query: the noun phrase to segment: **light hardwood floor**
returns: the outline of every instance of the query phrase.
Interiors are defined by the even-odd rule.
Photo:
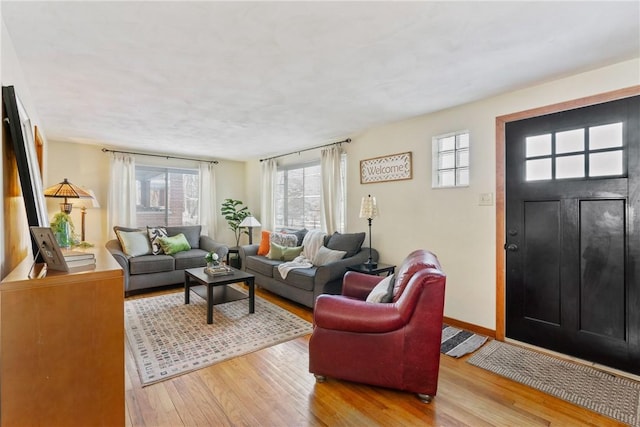
[[[316,384],[314,376],[308,372],[308,336],[306,336],[149,386],[142,388],[130,349],[126,344],[126,426],[428,426],[582,426],[586,425],[603,426],[623,425],[608,418],[527,387],[466,363],[465,358],[457,359],[442,355],[437,397],[429,404],[421,403],[413,394],[330,379],[321,384]],[[258,289],[257,294],[309,321],[313,318],[311,310]],[[152,296],[159,292],[138,297]]]

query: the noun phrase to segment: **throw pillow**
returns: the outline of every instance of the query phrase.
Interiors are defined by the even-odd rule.
[[[394,275],[386,277],[379,282],[372,290],[366,298],[366,302],[373,303],[386,303],[391,302],[393,290],[393,281]],[[391,296],[389,296],[389,289],[391,289]]]
[[[349,233],[343,234],[335,232],[330,237],[326,245],[327,248],[335,250],[346,251],[346,257],[348,258],[353,256],[359,252],[364,241],[365,236],[365,232],[355,233]]]
[[[152,253],[155,255],[163,253],[162,248],[159,242],[159,238],[163,237],[167,237],[167,232],[165,227],[147,227],[148,236],[151,243],[152,249]]]
[[[298,240],[297,236],[293,234],[274,232],[270,234],[270,244],[275,243],[281,246],[293,247],[298,246]]]
[[[298,240],[296,246],[301,246],[304,238],[308,231],[306,228],[300,229],[291,229],[285,228],[281,230],[280,231],[280,232],[289,234],[293,234],[297,236]]]
[[[266,256],[269,252],[270,248],[270,236],[271,232],[269,231],[263,230],[261,233],[261,239],[257,254],[258,255]]]
[[[151,245],[146,232],[142,231],[127,231],[117,230],[116,235],[122,247],[124,253],[129,256],[134,257],[151,254]]]
[[[346,251],[331,250],[324,246],[320,247],[320,248],[313,261],[313,265],[320,266],[328,264],[339,260],[345,258]]]
[[[269,253],[267,257],[273,260],[287,261],[291,261],[301,254],[303,248],[302,246],[292,247],[288,247],[279,245],[273,242],[270,247]]]
[[[159,237],[158,240],[161,247],[165,254],[171,255],[182,251],[186,251],[192,249],[184,234],[180,233],[175,236],[167,237]]]

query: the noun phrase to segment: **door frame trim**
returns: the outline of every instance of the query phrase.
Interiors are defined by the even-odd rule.
[[[501,341],[505,340],[506,319],[505,315],[506,309],[505,303],[506,295],[505,270],[506,263],[504,250],[505,236],[505,173],[506,169],[505,158],[505,127],[506,123],[579,108],[640,95],[640,84],[630,87],[609,92],[527,110],[496,117],[496,196],[495,200],[496,212],[496,245],[495,249],[496,261],[496,331],[495,335],[496,339]]]

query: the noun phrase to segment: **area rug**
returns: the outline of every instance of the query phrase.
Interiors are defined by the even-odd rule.
[[[497,341],[492,341],[469,358],[468,363],[490,371],[554,396],[633,426],[640,426],[640,383],[626,378],[615,376],[606,372],[581,364],[561,359],[517,346]]]
[[[184,305],[184,293],[180,292],[153,297],[125,301],[125,323],[126,335],[135,359],[142,385],[145,386],[232,358],[268,347],[312,332],[312,324],[259,297],[255,296],[255,313],[249,315],[247,299],[214,306],[214,319],[211,325],[206,324],[206,302],[192,293],[190,305]]]
[[[441,349],[441,353],[457,358],[461,357],[467,354],[475,351],[485,343],[489,339],[485,336],[472,333],[472,332],[460,329],[444,324],[442,330]]]

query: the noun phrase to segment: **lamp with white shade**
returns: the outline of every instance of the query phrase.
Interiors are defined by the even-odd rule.
[[[369,234],[369,254],[368,261],[364,265],[369,268],[377,268],[377,262],[373,261],[372,256],[371,231],[372,219],[378,216],[378,209],[377,205],[376,198],[369,195],[367,197],[363,197],[361,203],[360,213],[359,218],[365,218],[368,220]]]
[[[87,192],[93,197],[90,199],[86,198],[80,199],[79,203],[75,203],[80,206],[81,210],[81,241],[85,242],[85,220],[86,212],[87,208],[101,208],[95,196],[95,194],[92,190],[88,189]]]
[[[262,225],[261,224],[256,218],[251,215],[245,217],[242,222],[237,226],[242,227],[248,227],[249,242],[250,246],[252,243],[252,231],[253,227],[259,227]]]

